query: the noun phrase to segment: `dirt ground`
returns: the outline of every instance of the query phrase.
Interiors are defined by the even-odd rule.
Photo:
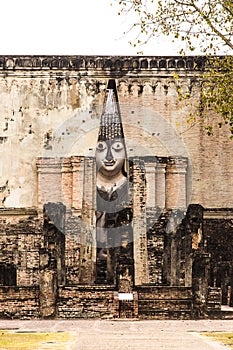
[[[233,332],[233,320],[210,320],[188,321],[164,321],[150,320],[146,321],[128,320],[37,320],[29,320],[25,321],[15,320],[0,320],[0,329],[13,329],[24,332],[55,332],[62,331],[75,333],[72,342],[67,343],[64,349],[85,350],[113,350],[163,350],[196,350],[227,349],[226,347],[203,336],[199,333],[208,332]]]

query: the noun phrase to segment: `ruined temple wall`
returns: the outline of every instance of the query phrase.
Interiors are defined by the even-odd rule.
[[[226,305],[233,306],[233,258],[232,254],[233,248],[233,210],[207,210],[204,212],[203,229],[203,234],[206,241],[206,248],[209,253],[211,253],[210,262],[210,267],[209,286],[221,288],[221,302]]]
[[[44,242],[43,233],[43,223],[42,218],[39,217],[35,211],[29,210],[28,211],[20,210],[12,212],[12,210],[5,210],[0,216],[1,237],[0,248],[0,263],[3,265],[14,266],[16,269],[16,286],[38,285],[40,281],[39,268],[39,251],[41,247],[43,247]]]
[[[85,286],[85,289],[81,286],[70,286],[60,287],[58,292],[59,296],[57,307],[57,316],[60,318],[112,318],[115,316],[114,291],[112,287],[108,286],[101,286],[101,288],[93,286]]]
[[[139,318],[160,319],[189,319],[193,317],[192,292],[191,288],[185,287],[177,287],[155,286],[141,286],[137,287],[138,297],[138,314]]]
[[[3,286],[5,287],[0,286],[0,317],[6,319],[15,319],[13,318],[27,319],[38,318],[40,314],[39,307],[39,286],[18,286],[13,287]]]
[[[172,77],[160,77],[160,82],[152,75],[147,86],[145,81],[145,80],[140,81],[143,85],[143,93],[133,99],[130,93],[122,93],[120,88],[119,94],[119,98],[123,106],[132,103],[124,110],[122,107],[122,120],[132,120],[137,120],[138,127],[125,127],[126,144],[129,139],[129,147],[139,153],[141,148],[143,152],[160,156],[171,156],[180,155],[185,156],[189,159],[189,163],[187,177],[187,199],[188,203],[198,203],[206,207],[232,207],[230,183],[233,170],[233,165],[227,160],[232,158],[232,141],[229,140],[229,136],[226,126],[219,130],[214,118],[210,122],[213,126],[214,136],[208,137],[201,123],[195,123],[191,128],[187,121],[191,108],[188,101],[179,101],[177,90],[177,84],[173,81]],[[190,103],[195,101],[198,97],[198,83],[192,83],[193,93]],[[178,84],[183,84],[186,88],[191,85],[192,78],[187,76],[182,78]],[[148,86],[149,91],[144,89]],[[129,85],[127,81],[123,83]]]
[[[198,100],[198,86],[193,69],[194,59],[147,57],[88,57],[1,57],[0,62],[0,172],[1,176],[0,191],[0,207],[27,207],[38,206],[37,170],[36,161],[37,157],[65,157],[73,155],[93,156],[96,142],[105,89],[109,78],[116,79],[128,154],[130,157],[147,155],[168,156],[184,156],[189,158],[189,166],[187,179],[188,187],[188,202],[201,204],[205,207],[232,207],[231,175],[233,171],[233,164],[228,160],[232,158],[232,143],[228,140],[225,128],[215,130],[215,137],[207,137],[199,122],[190,128],[186,121],[191,108],[188,101],[179,101],[177,90],[179,86],[184,91],[189,91],[191,86],[192,101]],[[63,186],[58,189],[62,202],[70,201],[69,193],[70,183],[66,188],[66,181],[69,177],[69,171],[63,180]],[[55,178],[60,176],[53,173],[52,177],[55,184]],[[180,76],[179,80],[174,78],[174,72]],[[52,197],[55,191],[51,191]]]

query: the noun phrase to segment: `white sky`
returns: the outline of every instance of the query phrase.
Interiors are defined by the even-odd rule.
[[[27,55],[39,54],[70,55],[136,55],[139,50],[142,50],[144,55],[176,55],[178,51],[175,45],[164,39],[155,39],[146,46],[139,48],[134,48],[127,42],[134,37],[132,33],[125,36],[123,33],[128,30],[133,19],[117,15],[119,9],[116,5],[111,6],[111,0],[14,0],[6,1],[2,0],[0,9],[1,13],[0,26],[0,55],[12,54]]]

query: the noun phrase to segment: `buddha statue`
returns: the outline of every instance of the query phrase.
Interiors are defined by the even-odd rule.
[[[129,193],[129,184],[127,166],[127,157],[124,137],[116,91],[115,82],[110,80],[107,88],[103,112],[101,117],[99,133],[95,157],[96,155],[97,203],[96,226],[97,238],[97,283],[114,283],[116,267],[117,262],[130,241],[132,242],[132,230],[131,226],[132,214],[131,203]]]

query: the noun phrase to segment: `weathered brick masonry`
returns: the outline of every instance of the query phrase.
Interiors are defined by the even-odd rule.
[[[221,304],[233,306],[233,231],[232,142],[228,138],[226,128],[218,129],[213,121],[214,137],[207,137],[201,124],[187,125],[187,118],[192,108],[190,104],[198,101],[200,80],[194,68],[204,69],[205,59],[193,57],[115,57],[47,56],[0,56],[0,234],[0,316],[7,318],[57,317],[61,318],[116,317],[165,318],[221,317]],[[116,84],[126,147],[130,202],[126,208],[127,218],[121,246],[109,248],[107,260],[113,261],[113,283],[109,284],[103,279],[97,279],[97,249],[96,226],[96,165],[95,152],[103,104],[109,79],[114,80]],[[179,89],[191,93],[190,103],[179,99],[178,93]],[[174,72],[180,76],[178,80],[174,78]]]

